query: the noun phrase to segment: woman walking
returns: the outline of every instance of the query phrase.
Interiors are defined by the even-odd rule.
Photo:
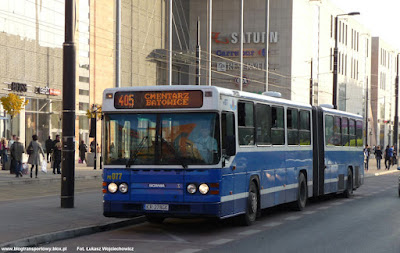
[[[41,145],[37,140],[38,140],[38,136],[37,135],[33,135],[32,137],[32,141],[30,143],[27,148],[27,153],[29,156],[28,160],[28,164],[30,164],[32,165],[30,175],[31,179],[34,166],[36,166],[35,176],[38,177],[38,168],[41,164],[39,153],[39,151],[42,155],[43,156],[43,160],[45,159],[45,155]]]
[[[377,163],[377,168],[379,171],[381,167],[382,151],[383,150],[381,150],[379,145],[378,145],[375,150],[375,156]]]

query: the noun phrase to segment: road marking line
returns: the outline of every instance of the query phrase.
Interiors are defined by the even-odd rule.
[[[261,231],[262,230],[257,230],[253,229],[255,230],[249,230],[242,232],[238,233],[238,235],[249,235],[257,233]]]
[[[335,206],[344,204],[345,203],[341,201],[339,202],[335,202],[330,204],[331,206]]]
[[[316,209],[323,210],[330,208],[330,206],[323,206]]]
[[[193,253],[201,251],[203,249],[186,249],[182,250],[175,253]]]
[[[271,222],[269,223],[268,223],[262,226],[267,227],[271,227],[278,226],[284,223],[276,222]]]
[[[153,240],[137,239],[109,239],[107,240],[114,241],[120,241],[135,242],[139,242],[156,243],[185,243],[183,242],[173,241],[157,240]]]
[[[218,239],[220,240],[213,241],[208,243],[208,244],[215,245],[220,245],[233,241],[233,239]]]
[[[308,215],[316,213],[316,211],[304,211],[303,214],[307,214]]]
[[[296,220],[301,218],[303,216],[292,216],[285,218],[285,220]]]

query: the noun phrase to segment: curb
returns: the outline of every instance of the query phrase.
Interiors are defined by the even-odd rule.
[[[61,240],[69,239],[81,236],[88,235],[100,232],[103,232],[138,224],[146,221],[145,216],[139,216],[132,219],[115,222],[107,223],[107,224],[91,226],[72,229],[33,236],[13,241],[1,244],[0,243],[0,248],[4,248],[23,247],[34,247],[42,244],[46,244]],[[16,252],[11,250],[6,252]]]
[[[44,182],[54,182],[61,181],[61,177],[57,177],[53,178],[39,178],[39,180],[33,178],[18,180],[0,181],[0,186],[18,185],[33,184],[39,184]],[[85,176],[75,176],[75,180],[83,180],[98,179],[102,179],[102,175],[87,175]]]

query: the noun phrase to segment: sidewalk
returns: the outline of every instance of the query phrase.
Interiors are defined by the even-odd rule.
[[[364,170],[364,175],[366,178],[369,177],[377,176],[394,173],[399,172],[400,172],[397,168],[398,165],[397,164],[389,167],[391,168],[388,170],[385,169],[384,159],[381,160],[381,168],[382,169],[378,170],[376,164],[376,159],[372,158],[370,158],[369,161],[369,167],[368,171]]]
[[[43,173],[39,168],[38,174],[38,178],[35,178],[35,168],[33,171],[33,178],[31,178],[29,173],[18,178],[14,174],[10,174],[10,170],[0,170],[0,186],[6,185],[25,184],[33,184],[47,182],[55,182],[60,180],[61,175],[53,174],[52,169],[48,163],[47,169],[47,173]],[[95,171],[93,166],[87,167],[86,163],[81,164],[76,161],[75,164],[75,180],[92,179],[96,179],[97,177],[100,181],[102,177],[102,170],[100,170],[98,166]]]
[[[98,167],[95,171],[92,167],[87,167],[86,164],[79,164],[76,160],[75,167],[75,181],[74,208],[61,208],[61,175],[53,174],[49,165],[47,173],[38,172],[38,178],[30,178],[29,174],[25,175],[21,178],[17,178],[8,171],[0,170],[0,218],[1,222],[0,231],[0,252],[3,252],[1,247],[28,246],[35,246],[51,242],[118,228],[139,223],[145,220],[144,216],[132,219],[124,219],[108,218],[103,216],[102,195],[102,171]]]

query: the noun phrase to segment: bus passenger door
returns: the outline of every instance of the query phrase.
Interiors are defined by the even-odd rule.
[[[221,127],[222,135],[221,133],[222,143],[222,158],[221,189],[220,193],[221,199],[221,216],[225,216],[230,215],[234,213],[234,198],[235,190],[234,175],[236,166],[233,161],[235,157],[236,153],[235,123],[235,118],[233,112],[223,112],[221,116]]]

